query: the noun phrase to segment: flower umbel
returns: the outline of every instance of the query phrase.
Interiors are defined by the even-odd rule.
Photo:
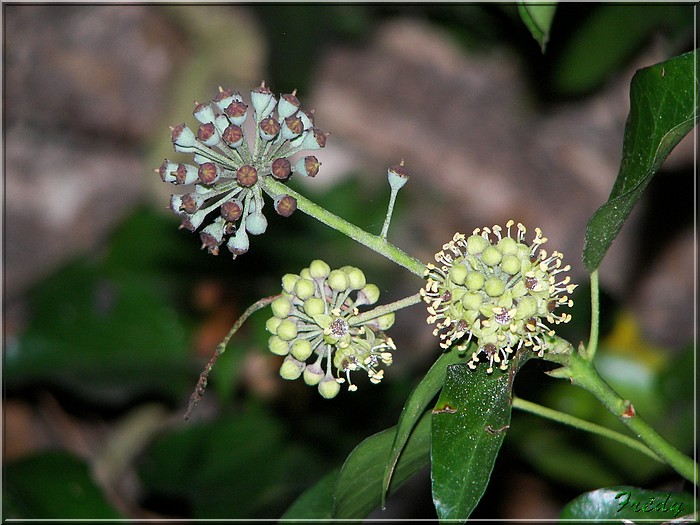
[[[383,377],[383,370],[377,369],[381,364],[390,365],[392,361],[391,351],[395,350],[394,342],[382,332],[391,327],[394,321],[394,314],[390,313],[365,321],[358,322],[359,307],[375,304],[380,296],[377,285],[367,283],[363,271],[349,265],[333,271],[324,261],[316,260],[298,274],[287,274],[282,279],[283,292],[272,304],[273,316],[266,323],[268,331],[273,334],[269,339],[269,348],[273,353],[285,356],[279,374],[286,379],[293,380],[302,376],[307,385],[317,386],[320,394],[326,398],[333,398],[338,394],[341,384],[348,380],[348,390],[355,391],[358,387],[350,381],[350,372],[365,370],[373,384],[379,383]]]
[[[505,236],[500,226],[476,228],[470,236],[458,233],[434,256],[440,267],[428,263],[425,275],[427,283],[421,293],[428,306],[428,324],[437,323],[433,334],[440,337],[440,346],[445,349],[455,345],[458,351],[464,352],[472,338],[478,339],[478,348],[472,354],[469,366],[474,369],[482,353],[488,361],[487,372],[492,373],[495,362],[501,370],[507,369],[511,354],[523,347],[529,348],[541,357],[547,349],[547,339],[556,333],[545,322],[552,324],[567,323],[571,318],[570,314],[555,312],[556,308],[563,305],[572,306],[574,302],[565,294],[571,294],[577,285],[570,284],[570,278],[557,275],[570,270],[570,265],[562,266],[562,254],[555,251],[550,255],[540,247],[547,241],[539,228],[535,228],[535,236],[529,245],[525,243],[526,228],[518,222],[515,237],[511,237],[511,230],[515,223],[511,220],[506,225]]]
[[[317,174],[320,164],[314,155],[302,157],[293,163],[289,158],[303,150],[315,150],[325,147],[327,135],[315,127],[313,112],[302,111],[295,92],[283,95],[277,100],[264,82],[251,92],[254,126],[254,145],[252,150],[246,139],[244,127],[249,111],[240,94],[220,88],[215,98],[207,104],[195,103],[193,114],[200,124],[195,132],[183,123],[172,129],[171,139],[176,152],[193,153],[193,165],[165,160],[158,170],[163,181],[179,185],[194,185],[194,192],[171,196],[170,208],[183,219],[181,227],[194,232],[207,222],[200,232],[202,247],[215,256],[224,242],[234,257],[249,251],[249,234],[256,235],[264,233],[267,227],[267,219],[263,214],[265,185],[264,180],[269,176],[281,181],[287,181],[292,174],[313,177]],[[296,209],[296,201],[291,195],[281,195],[274,200],[274,208],[278,214],[287,217]],[[210,222],[208,218],[217,211],[216,215]]]

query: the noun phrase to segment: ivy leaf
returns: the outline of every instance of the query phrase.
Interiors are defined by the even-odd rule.
[[[387,459],[390,453],[395,434],[395,428],[393,427],[367,438],[352,451],[346,460],[338,477],[336,488],[333,519],[363,519],[382,502],[383,476]],[[391,487],[395,490],[405,481],[426,465],[429,460],[431,414],[426,412],[415,427],[404,448],[395,470]]]
[[[485,373],[486,367],[482,366],[472,370],[465,364],[449,366],[443,390],[433,412],[431,457],[432,465],[432,485],[433,501],[440,520],[466,520],[481,499],[488,484],[494,464],[510,423],[512,382],[511,376],[516,368],[511,368],[511,373],[502,373],[497,370],[490,374]]]
[[[621,166],[607,202],[594,213],[587,226],[582,260],[587,270],[591,272],[597,268],[634,206],[653,176],[676,145],[690,132],[697,122],[697,81],[694,77],[695,52],[690,52],[664,62],[637,71],[632,80],[630,94],[630,110],[625,128]]]
[[[414,427],[428,405],[441,389],[444,383],[447,366],[465,361],[470,352],[460,356],[459,352],[451,351],[442,354],[435,362],[425,376],[412,392],[403,408],[398,422],[389,460],[385,471],[383,483],[383,499],[388,490],[391,479],[400,455]]]
[[[695,507],[695,503],[692,494],[663,491],[653,491],[630,486],[616,486],[596,490],[582,494],[567,504],[560,515],[560,520],[625,520],[636,521],[641,520],[652,523],[657,523],[674,521],[692,514]]]
[[[523,22],[540,46],[542,53],[544,53],[549,39],[551,25],[557,5],[557,3],[544,3],[518,2],[518,12]]]

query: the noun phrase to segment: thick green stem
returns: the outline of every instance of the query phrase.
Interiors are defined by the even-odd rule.
[[[351,325],[358,325],[382,316],[419,303],[423,300],[422,299],[419,293],[415,294],[400,300],[374,308],[374,309],[352,317],[348,320]]]
[[[567,378],[574,384],[585,389],[591,393],[614,415],[633,432],[636,437],[640,440],[663,461],[685,478],[697,485],[697,464],[690,458],[678,450],[653,429],[635,410],[631,402],[623,398],[612,389],[599,374],[592,363],[584,355],[585,351],[573,351],[565,355],[549,355],[544,358],[560,363],[564,367],[551,371],[550,375],[562,378]]]
[[[592,272],[590,277],[591,293],[591,324],[589,340],[586,350],[586,358],[590,361],[592,361],[597,350],[599,334],[600,311],[599,298],[599,286],[598,271],[597,269]]]
[[[571,415],[516,397],[512,399],[512,407],[548,419],[608,438],[635,449],[658,461],[663,462],[657,455],[642,443],[628,436],[612,430],[606,427],[592,423]]]
[[[284,195],[289,195],[295,198],[297,202],[297,208],[303,212],[387,258],[422,278],[426,266],[419,260],[409,255],[380,236],[371,234],[326,210],[292,189],[271,177],[265,177],[262,181],[263,190],[273,198]]]

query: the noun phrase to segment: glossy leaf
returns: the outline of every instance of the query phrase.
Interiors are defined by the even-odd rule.
[[[697,114],[696,97],[698,85],[694,75],[695,54],[691,52],[638,71],[632,79],[630,95],[630,111],[626,122],[621,165],[618,175],[607,202],[596,211],[587,225],[583,257],[586,268],[591,272],[597,268],[619,231],[649,182],[671,151],[696,124]]]
[[[556,2],[552,3],[518,2],[518,12],[523,22],[540,46],[542,53],[544,53],[549,39],[551,25],[557,6]]]
[[[362,519],[381,504],[383,476],[395,434],[395,428],[391,427],[366,439],[353,450],[346,460],[339,475],[335,492],[334,519]],[[429,412],[424,414],[415,427],[404,448],[394,472],[391,488],[395,490],[405,481],[426,465],[429,460],[430,438],[430,424],[431,416]]]
[[[447,366],[465,361],[470,352],[461,355],[455,351],[451,351],[442,354],[436,361],[421,381],[412,392],[403,408],[398,422],[389,460],[384,476],[383,485],[383,495],[387,491],[395,468],[400,455],[415,425],[430,403],[442,388],[445,378]]]
[[[511,373],[497,370],[490,374],[486,374],[486,366],[481,366],[472,371],[467,365],[450,365],[448,369],[444,387],[433,413],[431,457],[433,502],[440,520],[466,520],[472,512],[485,492],[496,459],[510,423],[511,413]]]
[[[323,520],[330,520],[333,516],[333,498],[337,482],[339,475],[340,469],[335,469],[326,475],[314,485],[299,496],[291,506],[290,506],[280,518],[292,523],[294,519],[303,521],[312,519]]]
[[[119,519],[123,517],[109,503],[91,475],[88,465],[82,460],[64,452],[50,451],[26,457],[6,465],[3,488],[5,506],[3,518],[28,519],[60,519],[67,520],[86,519],[90,520],[103,519]]]
[[[665,491],[654,491],[628,486],[616,486],[596,490],[582,494],[567,504],[562,511],[559,519],[580,520],[625,520],[638,521],[642,520],[652,523],[674,520],[693,513],[695,507],[695,503],[691,494]]]

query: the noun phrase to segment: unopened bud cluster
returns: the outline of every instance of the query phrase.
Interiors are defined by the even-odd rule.
[[[249,250],[248,234],[257,235],[264,233],[267,227],[267,219],[263,213],[265,185],[265,178],[270,177],[284,182],[294,175],[316,177],[320,164],[315,156],[309,155],[292,162],[290,157],[304,150],[316,150],[325,147],[327,135],[315,127],[313,112],[303,112],[295,93],[282,95],[279,99],[263,84],[251,92],[254,126],[253,148],[248,143],[244,126],[250,111],[239,93],[220,88],[215,98],[207,104],[195,103],[193,114],[200,124],[195,131],[183,123],[172,129],[171,139],[176,152],[192,153],[194,164],[178,163],[166,159],[157,171],[164,182],[180,185],[194,185],[193,192],[171,196],[170,208],[182,219],[181,227],[194,232],[202,226],[200,233],[202,248],[217,256],[223,243],[235,257]],[[286,217],[295,211],[298,202],[290,195],[280,195],[273,200],[276,213]]]
[[[559,274],[569,270],[570,266],[562,266],[562,254],[555,251],[550,255],[540,246],[547,241],[538,227],[530,244],[525,243],[526,228],[518,222],[515,237],[511,237],[511,230],[515,223],[511,220],[506,225],[506,233],[499,225],[474,230],[471,236],[458,233],[434,256],[440,267],[428,263],[426,273],[427,283],[421,293],[428,306],[428,324],[437,323],[433,334],[440,337],[440,346],[445,349],[455,345],[458,351],[464,351],[472,338],[478,339],[478,348],[472,354],[469,366],[474,369],[482,353],[488,362],[487,372],[492,372],[495,363],[503,370],[507,369],[511,354],[523,347],[529,348],[542,357],[548,346],[547,338],[554,336],[554,331],[544,323],[556,324],[569,322],[570,314],[554,312],[560,306],[572,306],[573,302],[566,294],[571,294],[576,286],[571,284],[568,276],[562,278]]]
[[[367,283],[364,274],[360,269],[350,266],[332,270],[325,261],[315,260],[298,274],[286,274],[282,280],[283,293],[271,304],[273,315],[267,322],[266,327],[272,335],[269,339],[269,350],[275,354],[285,356],[279,375],[288,380],[302,378],[309,386],[317,386],[319,393],[325,398],[333,398],[338,394],[341,384],[347,381],[349,391],[358,389],[350,380],[350,372],[364,369],[372,383],[379,383],[383,377],[383,371],[378,368],[381,364],[390,365],[395,347],[391,339],[383,333],[394,324],[394,313],[384,314],[365,321],[359,318],[359,308],[373,305],[378,301],[380,292],[376,285]]]

